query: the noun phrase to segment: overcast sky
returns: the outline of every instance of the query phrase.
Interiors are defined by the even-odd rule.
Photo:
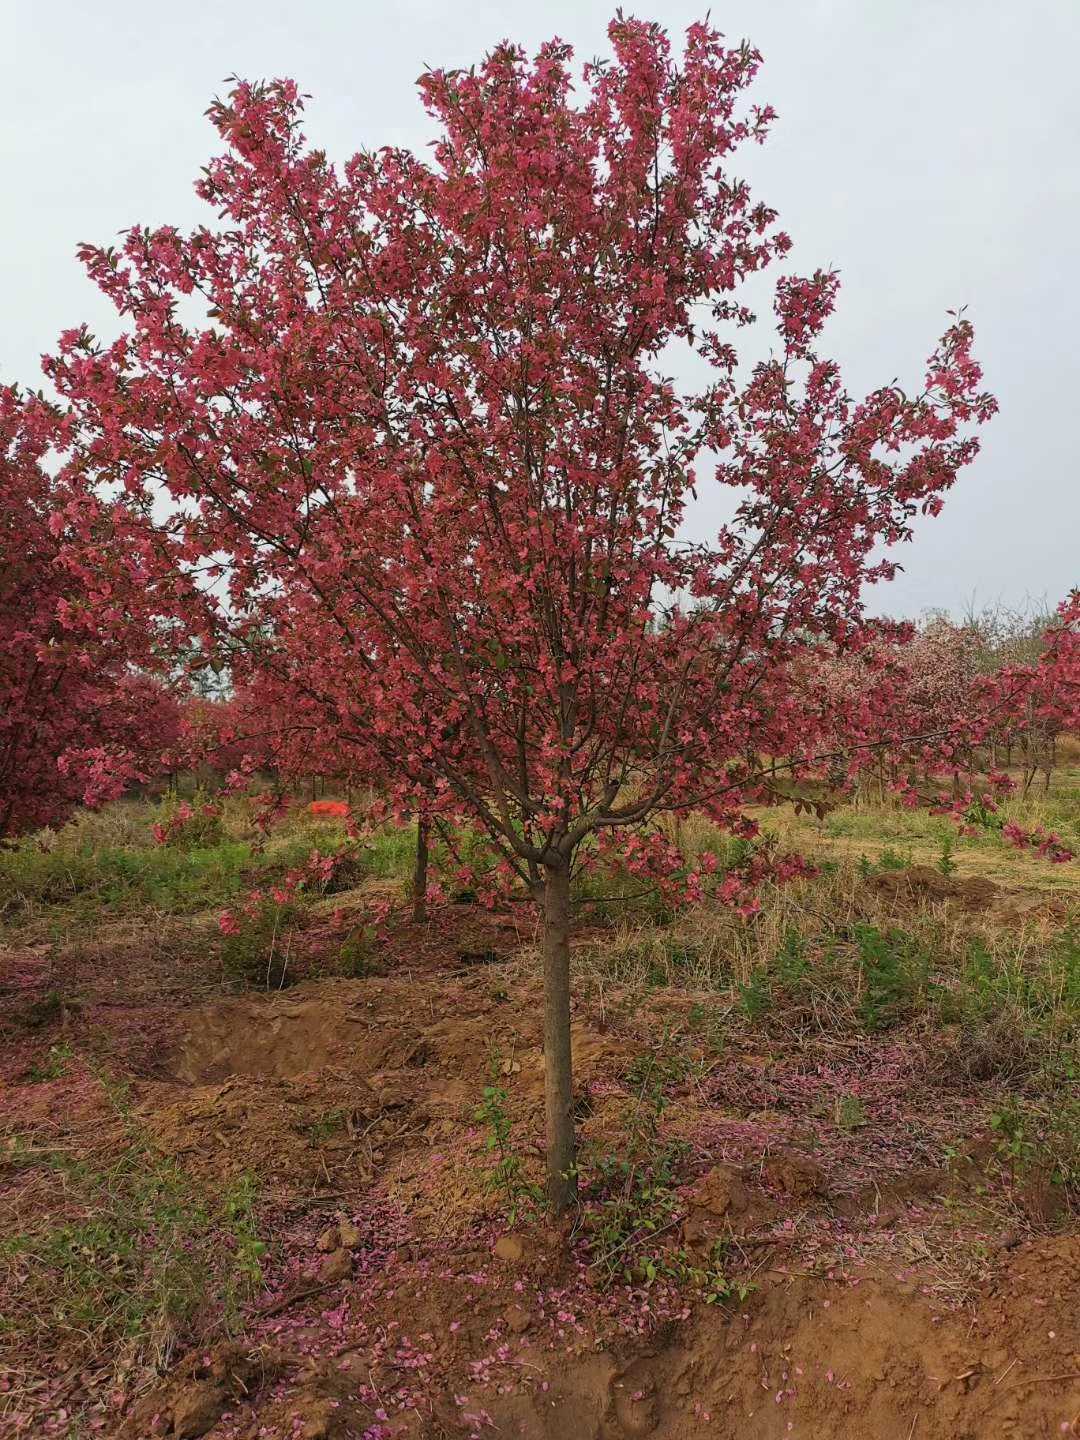
[[[1080,0],[713,0],[712,19],[733,42],[748,37],[765,55],[754,97],[780,112],[769,142],[737,163],[795,240],[794,269],[836,265],[844,288],[824,346],[842,361],[853,390],[891,381],[914,384],[951,307],[966,304],[977,330],[977,351],[1002,410],[985,435],[983,455],[963,476],[940,518],[921,526],[899,581],[876,592],[874,609],[913,615],[932,607],[1059,598],[1080,579],[1080,507],[1075,432],[1080,406],[1078,236],[1080,232]],[[293,76],[310,95],[306,132],[335,159],[386,143],[423,146],[432,133],[412,83],[425,66],[466,66],[507,35],[529,48],[557,33],[585,59],[606,51],[605,27],[615,5],[594,0],[350,0],[180,0],[0,0],[0,74],[8,119],[0,140],[4,222],[0,229],[0,381],[40,384],[39,359],[62,328],[85,321],[104,335],[112,332],[111,313],[73,259],[78,240],[108,243],[131,223],[188,225],[212,217],[191,191],[196,174],[217,147],[204,110],[227,76]],[[679,32],[706,9],[680,0],[624,7]]]

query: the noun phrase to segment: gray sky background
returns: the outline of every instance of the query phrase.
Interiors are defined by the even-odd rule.
[[[733,42],[746,36],[765,54],[753,98],[773,103],[780,116],[764,149],[738,153],[735,166],[774,207],[796,244],[790,268],[839,267],[844,288],[823,347],[840,359],[855,392],[895,379],[914,385],[951,306],[968,305],[987,379],[1002,405],[976,464],[965,473],[939,519],[922,525],[902,556],[906,574],[874,595],[874,609],[913,615],[927,608],[1059,598],[1080,579],[1080,496],[1074,435],[1079,403],[1080,234],[1080,0],[718,0],[711,18]],[[0,140],[4,222],[0,230],[0,381],[39,385],[39,358],[64,327],[86,321],[101,334],[112,333],[111,311],[73,259],[77,241],[109,242],[131,223],[189,225],[212,217],[191,191],[199,168],[218,147],[204,110],[227,76],[291,75],[310,96],[306,133],[339,161],[363,146],[427,143],[431,130],[412,83],[424,67],[466,65],[507,35],[530,49],[555,33],[573,44],[581,61],[603,52],[614,0],[398,0],[309,0],[304,6],[277,0],[98,0],[0,0],[0,77],[7,119]],[[706,7],[681,0],[624,6],[679,32]]]

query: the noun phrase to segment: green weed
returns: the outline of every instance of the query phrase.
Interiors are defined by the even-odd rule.
[[[654,1097],[654,1104],[663,1105],[663,1092],[665,1086],[684,1080],[694,1070],[694,1062],[684,1044],[673,1044],[674,1037],[670,1029],[665,1028],[663,1034],[655,1044],[637,1054],[626,1071],[626,1083],[643,1095],[650,1094]]]
[[[942,838],[939,856],[936,869],[947,878],[957,870],[956,862],[953,860],[954,838],[950,832],[946,832]]]
[[[509,1093],[503,1081],[505,1068],[501,1053],[494,1048],[489,1057],[489,1082],[483,1089],[481,1102],[474,1111],[474,1118],[484,1129],[483,1149],[494,1161],[485,1174],[485,1186],[491,1192],[501,1197],[505,1207],[506,1223],[513,1228],[523,1212],[541,1204],[543,1197],[542,1189],[527,1180],[522,1159],[513,1149],[511,1123],[508,1112]]]
[[[361,979],[385,973],[385,968],[378,960],[376,954],[376,945],[377,933],[373,925],[358,925],[351,930],[340,945],[339,956],[342,973],[350,978]]]
[[[315,1149],[346,1128],[347,1122],[347,1112],[340,1108],[333,1108],[320,1115],[308,1128],[309,1143]]]
[[[731,1277],[729,1246],[722,1238],[714,1242],[703,1262],[672,1241],[686,1210],[677,1188],[685,1181],[690,1148],[684,1141],[664,1139],[659,1130],[666,1103],[664,1092],[667,1074],[663,1061],[653,1053],[654,1065],[640,1070],[640,1091],[622,1151],[588,1155],[580,1175],[580,1209],[577,1223],[593,1268],[601,1283],[651,1283],[661,1277],[695,1289],[707,1304],[720,1304],[736,1298],[743,1300],[752,1287]]]
[[[910,1017],[925,989],[928,973],[928,960],[918,943],[904,931],[894,928],[883,930],[869,924],[856,924],[853,929],[863,985],[858,1008],[862,1025],[869,1030],[884,1030]]]
[[[7,1308],[0,1318],[0,1332],[48,1347],[99,1358],[106,1351],[161,1368],[183,1347],[217,1329],[232,1332],[239,1326],[242,1304],[261,1284],[265,1245],[257,1233],[255,1184],[244,1177],[212,1198],[196,1193],[191,1179],[174,1162],[156,1151],[124,1108],[125,1145],[108,1163],[82,1161],[60,1151],[40,1152],[14,1146],[7,1159],[22,1167],[46,1166],[62,1185],[69,1216],[61,1225],[47,1222],[0,1238],[0,1272],[7,1271]]]
[[[38,1083],[55,1080],[62,1077],[66,1070],[67,1061],[71,1059],[74,1053],[72,1047],[66,1042],[60,1042],[49,1047],[47,1055],[43,1061],[32,1064],[27,1073],[27,1080],[31,1083]]]
[[[773,990],[771,977],[766,969],[762,968],[753,971],[747,981],[737,983],[736,988],[739,1004],[746,1018],[752,1022],[760,1019],[772,1009],[773,1001]]]
[[[864,1127],[868,1122],[864,1105],[857,1096],[845,1093],[837,1096],[833,1108],[833,1118],[838,1128],[849,1132]]]
[[[1073,1090],[1049,1099],[1011,1096],[990,1114],[989,1123],[995,1138],[995,1150],[1014,1183],[1034,1174],[1061,1188],[1067,1204],[1075,1207],[1080,1200],[1080,1101]]]

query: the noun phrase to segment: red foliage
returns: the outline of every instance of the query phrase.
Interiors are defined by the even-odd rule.
[[[84,246],[83,260],[128,327],[110,346],[71,330],[48,369],[72,409],[72,463],[117,484],[117,525],[154,568],[153,594],[212,650],[223,645],[244,684],[259,676],[310,703],[317,727],[383,768],[399,807],[464,812],[485,827],[505,869],[545,895],[553,1048],[566,1040],[566,900],[570,871],[590,835],[620,846],[660,811],[699,807],[746,834],[741,805],[760,796],[767,756],[790,755],[793,770],[814,763],[827,717],[807,714],[797,680],[825,643],[841,651],[861,642],[863,585],[895,571],[875,550],[910,538],[913,515],[939,511],[943,495],[978,449],[971,428],[992,415],[965,318],[956,317],[931,355],[921,391],[886,386],[856,400],[816,345],[839,289],[835,274],[780,278],[776,288],[777,353],[740,384],[731,336],[750,317],[734,296],[742,280],[788,252],[790,242],[729,168],[738,145],[764,137],[772,111],[742,104],[760,57],[695,24],[678,65],[659,26],[618,18],[609,29],[614,58],[572,82],[569,47],[552,41],[532,61],[506,44],[472,70],[425,74],[420,89],[440,132],[429,162],[401,149],[366,150],[338,169],[305,144],[297,86],[239,84],[210,113],[226,145],[198,186],[224,222],[216,228],[129,230],[120,252]],[[734,518],[709,542],[680,538],[686,507],[716,451],[715,481],[743,494]],[[694,351],[710,377],[690,392],[665,377],[663,356],[673,346]],[[736,904],[769,867],[723,877],[722,897]],[[195,597],[180,572],[220,582]],[[192,297],[205,303],[205,323],[189,321]]]
[[[510,47],[495,51],[475,73],[428,74],[421,88],[443,131],[432,166],[394,149],[356,156],[341,174],[304,146],[295,85],[239,86],[211,113],[228,146],[199,188],[232,222],[228,229],[129,231],[122,254],[84,247],[88,269],[134,327],[105,349],[83,332],[67,334],[51,371],[78,414],[78,455],[123,485],[135,532],[154,523],[151,498],[163,485],[178,503],[167,529],[186,562],[223,571],[241,617],[217,617],[258,674],[301,678],[346,745],[368,741],[400,787],[432,774],[446,801],[475,813],[527,879],[565,863],[587,833],[637,825],[658,809],[703,804],[730,819],[753,776],[729,768],[754,748],[786,754],[810,739],[783,677],[821,636],[846,646],[861,624],[860,586],[893,571],[872,549],[907,537],[915,509],[933,510],[977,445],[964,426],[993,412],[970,352],[971,326],[958,319],[932,356],[920,396],[885,387],[857,403],[811,347],[836,297],[835,275],[782,279],[776,293],[782,356],[757,367],[741,391],[721,325],[746,318],[728,296],[739,280],[789,248],[772,215],[719,168],[741,140],[763,137],[769,111],[735,112],[758,58],[696,25],[678,70],[657,27],[621,21],[611,26],[616,63],[588,71],[580,104],[572,103],[566,46],[547,45],[532,65]],[[716,476],[750,493],[711,546],[676,539],[699,457],[711,446],[726,452]],[[673,340],[694,346],[715,370],[711,384],[687,397],[656,373],[655,356]],[[207,299],[214,325],[181,324],[175,302],[196,290]],[[670,591],[692,596],[693,610],[663,605]]]
[[[45,466],[59,424],[56,414],[41,402],[21,398],[12,387],[0,390],[0,838],[43,825],[62,823],[79,803],[95,806],[118,795],[131,780],[145,777],[177,732],[176,705],[162,685],[132,669],[134,635],[119,587],[104,574],[89,583],[76,562],[80,553],[100,542],[101,507],[91,492],[67,477],[56,481]]]
[[[1035,659],[1027,664],[1010,663],[988,673],[980,668],[980,639],[975,630],[937,619],[919,631],[887,624],[856,653],[822,655],[806,666],[803,680],[808,709],[827,717],[827,727],[842,755],[848,777],[868,772],[911,805],[925,803],[954,816],[967,831],[978,825],[994,827],[1012,844],[1032,848],[1057,863],[1074,857],[1058,835],[1000,821],[998,799],[1015,787],[1013,780],[990,767],[985,782],[972,789],[978,771],[1003,735],[1019,747],[1025,766],[1025,784],[1030,783],[1029,764],[1049,738],[1080,725],[1080,592],[1074,592],[1059,608]],[[932,789],[943,777],[952,782],[951,796]]]
[[[179,738],[169,758],[173,769],[196,769],[206,765],[226,778],[227,789],[245,788],[257,775],[270,775],[285,784],[313,776],[334,776],[344,785],[370,778],[370,757],[362,743],[348,743],[337,728],[337,716],[325,705],[317,706],[299,685],[288,684],[269,667],[259,671],[243,665],[236,667],[243,678],[232,696],[217,699],[193,698],[182,709]]]

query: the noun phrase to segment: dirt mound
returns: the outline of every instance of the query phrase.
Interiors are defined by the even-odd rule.
[[[172,1066],[175,1077],[188,1084],[218,1083],[234,1076],[295,1078],[343,1060],[351,1071],[367,1072],[405,1063],[420,1041],[418,1032],[407,1025],[389,1022],[377,991],[371,989],[372,982],[328,981],[267,997],[244,997],[199,1007],[189,1013],[187,1033]]]
[[[648,1435],[657,1440],[693,1440],[702,1435],[742,1440],[893,1440],[956,1440],[960,1437],[1011,1437],[1015,1440],[1074,1434],[1080,1421],[1080,1314],[1073,1300],[1080,1243],[1076,1237],[1027,1246],[971,1314],[937,1310],[908,1281],[884,1275],[835,1283],[805,1276],[767,1284],[736,1313],[702,1309],[669,1340],[614,1359],[611,1354],[558,1368],[558,1381],[528,1397],[484,1399],[484,1405],[503,1432],[543,1440],[574,1436],[611,1440]]]
[[[540,1127],[544,1076],[539,1006],[524,995],[514,1007],[493,999],[489,982],[470,976],[434,989],[421,978],[309,981],[277,995],[237,997],[195,1007],[187,1013],[184,1037],[167,1062],[170,1083],[144,1084],[139,1116],[159,1145],[195,1172],[249,1173],[308,1181],[320,1187],[361,1184],[385,1175],[390,1192],[445,1224],[452,1212],[458,1226],[491,1208],[475,1144],[450,1143],[472,1117],[494,1070],[513,1097],[513,1113],[526,1128]],[[630,1042],[573,1024],[576,1073],[583,1098],[595,1082],[619,1080],[634,1054]],[[431,1159],[446,1140],[447,1154]],[[413,1153],[398,1156],[408,1139]]]
[[[514,1091],[541,1097],[544,1071],[539,1007],[524,1000],[513,1008],[498,1005],[471,980],[438,992],[439,1009],[424,984],[386,980],[331,980],[306,983],[276,995],[237,998],[199,1006],[188,1012],[185,1037],[172,1058],[171,1075],[187,1085],[216,1084],[235,1077],[298,1079],[331,1067],[366,1077],[378,1072],[425,1069],[454,1083],[442,1090],[456,1102],[465,1097],[475,1102],[493,1064],[500,1065]],[[582,1083],[620,1076],[634,1055],[629,1039],[596,1034],[582,1023],[573,1024],[575,1071]]]
[[[1074,1302],[1080,1238],[1059,1236],[1018,1249],[970,1307],[950,1310],[929,1300],[916,1273],[819,1276],[762,1269],[756,1291],[727,1307],[703,1306],[648,1323],[658,1292],[639,1293],[640,1311],[607,1309],[604,1297],[577,1291],[539,1235],[517,1264],[472,1251],[437,1269],[395,1258],[393,1274],[371,1284],[353,1272],[332,1308],[333,1343],[320,1353],[318,1312],[306,1312],[278,1336],[271,1358],[262,1342],[205,1357],[172,1377],[136,1413],[168,1416],[178,1437],[177,1418],[209,1417],[212,1440],[247,1440],[274,1435],[346,1436],[362,1432],[377,1411],[386,1429],[368,1432],[414,1440],[492,1432],[535,1440],[699,1440],[908,1440],[1018,1440],[1076,1434],[1080,1403],[1080,1316]],[[238,1354],[246,1356],[248,1394],[237,1394]],[[227,1397],[232,1415],[228,1424],[211,1418]]]
[[[970,913],[993,912],[994,918],[1004,924],[1015,925],[1033,921],[1045,921],[1059,924],[1068,919],[1069,905],[1062,896],[1041,891],[1021,891],[1005,890],[984,876],[967,876],[945,875],[930,866],[916,865],[904,869],[884,871],[871,877],[869,882],[876,891],[888,899],[903,902],[944,902]]]
[[[926,899],[957,901],[967,910],[981,910],[991,907],[999,893],[999,887],[984,877],[976,876],[961,878],[946,875],[930,867],[917,865],[901,870],[888,870],[873,876],[870,882],[877,891],[887,897],[908,900]]]
[[[119,1432],[117,1440],[142,1440],[148,1433],[172,1437],[176,1440],[194,1440],[213,1431],[228,1408],[240,1398],[250,1396],[275,1375],[282,1365],[272,1350],[247,1350],[239,1344],[226,1343],[207,1353],[194,1352],[178,1363],[168,1381],[136,1407]]]

